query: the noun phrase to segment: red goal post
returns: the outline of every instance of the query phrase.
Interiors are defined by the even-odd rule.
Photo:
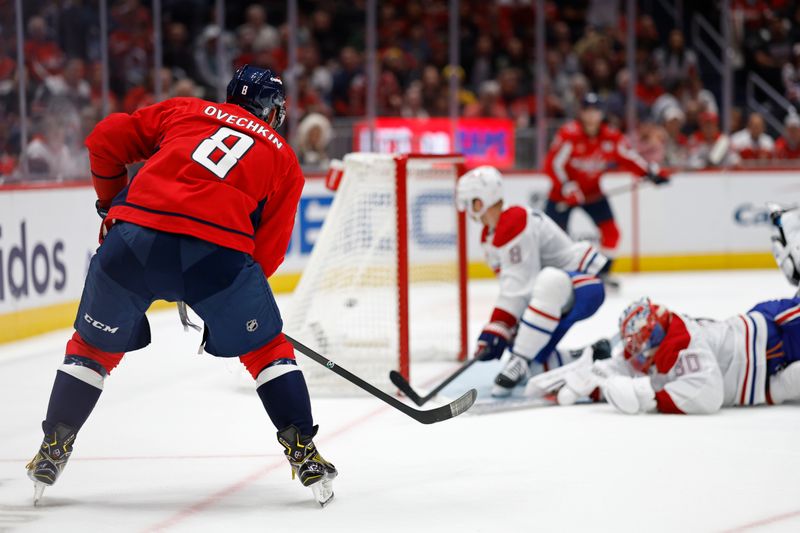
[[[409,282],[408,219],[407,190],[408,166],[411,161],[429,161],[435,164],[452,165],[456,168],[453,193],[455,206],[455,188],[458,178],[465,173],[465,160],[462,154],[445,154],[441,155],[421,154],[400,154],[395,156],[397,163],[396,193],[397,197],[398,263],[398,274],[399,296],[398,300],[399,328],[399,371],[406,379],[410,379],[409,306]],[[458,265],[458,274],[459,322],[459,342],[458,361],[466,361],[468,341],[467,285],[468,279],[466,222],[465,213],[456,209],[456,230]]]

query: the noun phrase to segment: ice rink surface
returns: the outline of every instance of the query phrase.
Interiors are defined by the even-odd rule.
[[[69,331],[0,347],[0,531],[334,531],[403,532],[634,531],[639,532],[800,531],[800,405],[729,409],[712,416],[619,415],[608,404],[539,408],[484,415],[467,415],[432,426],[423,426],[368,396],[344,399],[313,398],[315,417],[321,428],[316,441],[323,455],[337,465],[336,500],[322,511],[311,497],[311,492],[292,479],[274,432],[254,391],[241,388],[225,361],[196,354],[198,334],[184,334],[173,311],[151,315],[154,343],[146,349],[129,355],[109,379],[96,411],[78,437],[70,464],[58,483],[46,491],[42,507],[31,507],[32,486],[23,469],[41,440],[39,425]],[[723,318],[746,310],[759,300],[790,296],[793,292],[777,270],[624,276],[621,292],[609,296],[598,314],[571,331],[562,345],[576,347],[613,333],[618,313],[631,299],[644,295],[690,315]],[[496,289],[491,281],[470,284],[472,339],[488,315]],[[457,367],[453,364],[429,364],[412,369],[412,384],[421,389]],[[490,367],[475,366],[453,390],[492,374]]]

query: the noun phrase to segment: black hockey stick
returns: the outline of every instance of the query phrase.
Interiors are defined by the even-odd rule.
[[[448,385],[480,359],[474,358],[468,361],[464,364],[424,397],[420,397],[411,387],[407,380],[398,372],[393,370],[390,373],[390,379],[397,388],[417,405],[421,406],[435,396]]]
[[[419,422],[425,424],[437,423],[457,416],[468,410],[475,402],[477,395],[476,389],[472,389],[451,403],[431,410],[424,411],[415,409],[403,403],[392,396],[384,392],[330,360],[291,337],[287,335],[285,336],[295,349],[350,382]]]

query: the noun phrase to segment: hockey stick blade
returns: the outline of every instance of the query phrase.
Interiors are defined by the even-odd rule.
[[[395,371],[390,371],[390,379],[395,386],[418,406],[421,406],[435,396],[480,359],[471,359],[462,365],[425,396],[421,397],[413,390],[407,380],[399,373]]]
[[[477,391],[473,388],[457,399],[450,403],[434,409],[425,411],[416,409],[402,402],[340,366],[322,355],[289,336],[285,335],[287,339],[293,346],[298,351],[346,380],[421,423],[426,424],[432,424],[453,418],[467,411],[474,403],[477,397]]]
[[[402,393],[418,406],[422,406],[425,400],[421,397],[413,390],[408,382],[399,372],[392,370],[389,375],[391,381],[398,389]]]

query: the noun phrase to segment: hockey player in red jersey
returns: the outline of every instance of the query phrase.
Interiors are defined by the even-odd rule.
[[[75,324],[76,331],[67,345],[64,363],[59,367],[42,427],[45,435],[37,454],[27,467],[38,500],[45,486],[52,485],[64,469],[76,437],[100,397],[106,376],[120,363],[125,352],[140,349],[150,343],[150,331],[145,312],[155,299],[185,302],[205,321],[203,348],[214,357],[238,357],[256,381],[257,392],[273,424],[293,471],[323,505],[333,498],[331,483],[338,471],[317,452],[312,439],[316,432],[306,382],[294,359],[294,350],[282,333],[282,320],[267,281],[282,262],[290,238],[304,180],[295,153],[275,131],[283,121],[285,113],[283,82],[269,70],[244,65],[228,84],[226,103],[214,103],[194,98],[173,98],[129,114],[115,113],[100,122],[86,140],[102,223],[100,248],[92,258]],[[129,181],[126,165],[145,160],[137,175]]]
[[[565,361],[555,347],[572,325],[593,315],[603,302],[605,294],[603,284],[596,276],[606,263],[606,258],[587,242],[574,242],[546,215],[537,210],[516,205],[506,205],[503,201],[501,175],[494,167],[482,166],[468,172],[459,179],[457,190],[458,208],[483,224],[481,242],[489,264],[499,277],[500,290],[491,317],[479,336],[475,357],[484,360],[499,359],[508,347],[510,353],[505,367],[495,379],[492,396],[507,397],[531,375],[534,365],[544,368],[563,365]]]
[[[566,231],[572,210],[578,206],[586,212],[597,226],[600,236],[600,244],[602,253],[612,260],[620,238],[620,233],[609,204],[600,187],[600,179],[604,173],[615,168],[633,173],[636,177],[645,177],[658,185],[668,182],[668,174],[655,163],[648,164],[631,148],[621,132],[604,123],[600,100],[595,93],[589,93],[584,97],[578,119],[567,123],[558,130],[545,160],[544,169],[552,182],[545,213]],[[610,259],[603,272],[607,272],[611,265]]]

